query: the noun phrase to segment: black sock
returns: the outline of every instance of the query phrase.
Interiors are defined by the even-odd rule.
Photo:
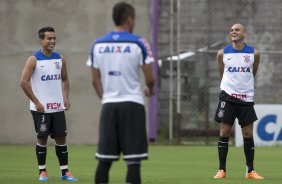
[[[140,167],[140,163],[139,161],[135,162],[129,161],[131,162],[127,162],[128,166],[126,167],[128,167],[126,179],[126,183],[135,184],[140,184],[141,182],[141,176]]]
[[[36,146],[36,151],[37,159],[39,167],[39,175],[42,171],[46,171],[46,161],[47,149],[46,145],[42,145],[38,144]]]
[[[97,184],[104,183],[108,183],[109,179],[109,172],[112,162],[100,161],[99,162],[96,170],[95,177],[95,183]]]
[[[218,143],[218,149],[219,165],[220,163],[219,168],[219,170],[223,170],[226,171],[226,161],[228,150],[228,145],[229,137],[220,137]]]
[[[253,137],[251,138],[244,138],[244,151],[246,159],[247,171],[248,172],[250,172],[254,170],[254,164],[253,166],[254,156],[254,151],[255,153],[254,146],[254,141]]]
[[[56,154],[58,158],[59,162],[62,175],[63,177],[68,171],[68,156],[67,145],[57,145],[56,143],[55,147],[56,151]]]

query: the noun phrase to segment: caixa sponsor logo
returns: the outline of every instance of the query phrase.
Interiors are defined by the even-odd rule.
[[[122,73],[119,71],[109,71],[108,74],[112,76],[120,76]]]
[[[99,53],[103,54],[112,53],[131,53],[131,51],[130,46],[127,46],[118,45],[114,46],[103,46],[99,47]]]
[[[228,67],[228,71],[232,73],[233,72],[237,72],[250,73],[251,71],[252,70],[248,67]]]
[[[60,80],[61,79],[61,75],[59,74],[54,74],[52,75],[42,75],[41,78],[42,81],[56,80]]]
[[[258,123],[257,129],[257,133],[259,138],[264,141],[282,141],[282,127],[277,124],[277,115],[273,114],[271,114],[264,116]],[[268,129],[267,126],[271,124],[273,124],[275,127],[271,129]]]

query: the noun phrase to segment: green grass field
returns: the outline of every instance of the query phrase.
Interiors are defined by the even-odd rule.
[[[216,146],[161,146],[151,145],[149,149],[149,160],[142,162],[142,184],[204,184],[208,183],[217,184],[251,184],[255,183],[266,184],[281,184],[282,180],[282,147],[256,147],[255,163],[256,171],[266,178],[263,180],[248,180],[244,178],[245,170],[245,164],[243,152],[243,148],[230,147],[228,156],[227,169],[228,175],[226,179],[216,180],[212,178],[216,172],[218,167],[217,152]],[[38,178],[37,164],[34,150],[34,146],[0,146],[0,184],[30,184],[39,183]],[[87,184],[92,184],[95,170],[97,162],[94,158],[96,147],[92,146],[73,146],[69,145],[69,164],[71,172],[80,180],[76,183]],[[60,184],[67,182],[60,181],[59,177],[60,173],[57,159],[55,155],[54,146],[48,145],[47,168],[49,176],[49,181],[44,183]],[[119,161],[114,163],[110,173],[110,184],[124,184],[126,168],[124,161]]]

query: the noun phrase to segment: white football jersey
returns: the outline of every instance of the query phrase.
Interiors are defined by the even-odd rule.
[[[102,103],[119,102],[130,101],[142,104],[144,104],[143,93],[141,89],[140,72],[140,66],[145,64],[149,64],[154,61],[152,55],[150,48],[149,43],[141,37],[127,32],[111,32],[95,40],[90,51],[90,54],[87,62],[87,66],[96,68],[100,70],[102,83],[103,87],[103,92]]]
[[[33,92],[40,102],[44,107],[45,113],[49,113],[62,111],[65,109],[64,105],[62,89],[61,76],[62,61],[59,53],[53,52],[50,57],[46,56],[40,51],[34,53],[36,60],[36,67],[32,75],[31,80],[31,85]],[[35,105],[30,99],[30,110],[36,111]]]
[[[224,52],[223,59],[224,67],[224,71],[220,87],[222,91],[223,90],[229,95],[233,97],[242,101],[249,102],[254,102],[254,78],[253,74],[254,54],[254,48],[250,46],[246,45],[242,50],[236,50],[231,46],[233,45],[229,45],[223,48]]]

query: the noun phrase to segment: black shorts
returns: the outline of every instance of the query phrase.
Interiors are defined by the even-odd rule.
[[[57,136],[66,136],[67,134],[66,125],[66,121],[64,111],[57,112],[53,113],[43,113],[35,111],[31,111],[31,113],[33,117],[34,122],[35,130],[37,133],[37,137],[45,137],[51,135],[51,138],[53,138]]]
[[[118,160],[120,156],[120,153],[123,153],[123,159],[126,160],[138,161],[143,159],[147,159],[148,153],[148,145],[146,131],[146,122],[145,109],[143,105],[137,103],[131,102],[121,102],[117,103],[104,103],[101,112],[99,132],[99,136],[98,149],[96,153],[96,157],[98,160],[109,161]]]
[[[253,105],[248,105],[232,103],[220,100],[216,111],[214,120],[218,122],[223,122],[232,126],[233,126],[236,117],[238,120],[239,124],[241,127],[242,128],[250,124],[251,124],[257,120],[257,117]]]

